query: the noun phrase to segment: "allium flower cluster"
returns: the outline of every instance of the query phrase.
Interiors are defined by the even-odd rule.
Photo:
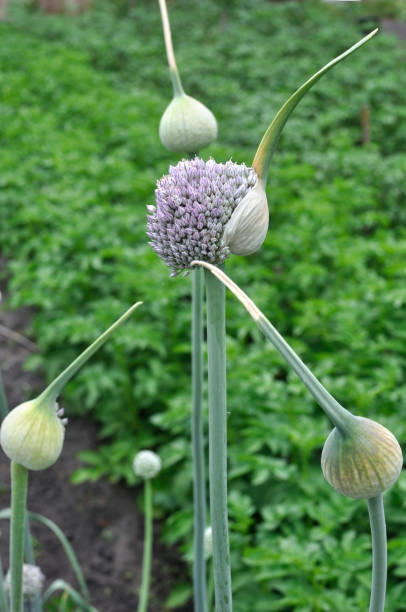
[[[23,564],[23,583],[22,587],[24,599],[30,600],[40,594],[43,588],[45,580],[44,574],[38,566],[27,564]],[[10,589],[11,580],[10,571],[8,571],[3,585],[8,592]]]
[[[160,457],[155,453],[149,450],[140,450],[135,456],[133,462],[133,468],[136,475],[141,477],[145,479],[149,479],[153,478],[158,474],[161,469],[162,465]]]
[[[168,174],[159,181],[155,192],[156,206],[148,206],[149,213],[147,220],[150,244],[160,257],[172,270],[171,276],[175,276],[180,272],[189,268],[192,260],[202,260],[218,265],[222,264],[231,252],[223,238],[226,225],[237,206],[250,190],[256,185],[258,178],[256,172],[243,164],[237,164],[231,161],[219,164],[212,159],[206,162],[196,156],[193,160],[182,160],[175,167],[171,166]]]

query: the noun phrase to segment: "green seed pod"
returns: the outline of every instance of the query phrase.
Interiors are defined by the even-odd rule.
[[[216,139],[217,135],[217,123],[215,117],[209,109],[197,100],[183,93],[175,96],[166,109],[161,119],[159,129],[159,135],[162,142],[165,147],[174,152],[193,153],[208,145]]]
[[[354,417],[354,423],[350,430],[344,434],[336,428],[329,435],[323,448],[321,461],[322,469],[325,478],[334,489],[346,496],[357,499],[366,499],[375,497],[391,486],[397,479],[402,468],[403,460],[402,453],[399,443],[390,431],[378,423],[369,419],[361,417]]]
[[[1,445],[6,455],[12,460],[31,470],[42,470],[52,465],[58,458],[62,450],[64,438],[64,420],[60,418],[61,414],[54,402],[48,399],[43,401],[37,398],[20,405],[11,411],[4,420],[1,427],[0,438]]]

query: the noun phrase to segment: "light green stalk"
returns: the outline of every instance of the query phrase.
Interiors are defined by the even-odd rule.
[[[387,545],[385,520],[383,498],[384,495],[380,494],[376,497],[368,499],[368,507],[371,529],[373,557],[372,566],[372,585],[369,612],[384,612],[387,575]]]
[[[317,379],[254,303],[223,271],[209,263],[200,261],[194,261],[191,265],[200,265],[211,271],[224,285],[228,287],[241,302],[255,321],[262,331],[293,369],[312,394],[330,420],[340,431],[345,432],[351,425],[355,418],[352,414],[339,404]]]
[[[101,335],[74,360],[60,375],[56,377],[37,399],[42,400],[49,399],[54,402],[56,401],[63,388],[67,383],[98,349],[108,340],[111,335],[133,312],[143,302],[137,302],[132,306]]]
[[[194,592],[194,606],[195,612],[206,612],[206,569],[204,545],[204,534],[206,523],[205,461],[204,444],[203,411],[203,296],[204,292],[203,269],[194,269],[192,273],[192,450],[193,472],[194,518],[194,565],[193,570]]]
[[[231,575],[229,545],[227,501],[227,448],[226,373],[225,326],[225,290],[221,283],[210,273],[206,271],[207,320],[208,370],[209,428],[209,460],[211,521],[213,540],[213,551],[216,612],[231,612],[232,608]]]
[[[159,0],[165,45],[171,80],[175,97],[178,96],[184,95],[184,92],[176,63],[171,34],[170,24],[166,4],[166,0]]]
[[[23,608],[22,583],[22,576],[24,556],[24,529],[28,474],[28,469],[13,461],[11,463],[11,482],[12,486],[11,503],[10,553],[10,569],[11,577],[10,600],[10,612],[22,612]]]
[[[146,612],[148,603],[149,589],[151,568],[152,546],[153,533],[152,530],[153,526],[152,499],[152,484],[151,479],[146,479],[144,487],[144,548],[143,555],[142,578],[138,608],[138,612]]]

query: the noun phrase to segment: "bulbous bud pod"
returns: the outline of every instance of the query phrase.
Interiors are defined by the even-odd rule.
[[[31,470],[41,470],[51,466],[58,458],[62,450],[64,438],[64,422],[60,417],[60,412],[56,404],[48,399],[42,401],[38,398],[22,404],[12,410],[6,417],[1,425],[0,439],[1,445],[6,455],[12,460]]]
[[[375,497],[391,486],[397,479],[402,468],[403,461],[401,448],[393,434],[379,423],[363,417],[355,417],[354,423],[348,433],[343,434],[336,428],[330,433],[323,448],[321,462],[323,474],[331,486],[339,492],[346,496],[357,499]]]
[[[242,255],[249,255],[259,250],[265,239],[269,223],[269,213],[267,199],[262,181],[257,180],[256,184],[245,196],[235,209],[225,228],[223,240],[233,254]]]
[[[175,96],[165,111],[160,121],[159,132],[160,138],[164,146],[173,152],[193,153],[208,145],[216,139],[217,135],[217,123],[215,117],[209,109],[197,100],[183,93]]]
[[[133,468],[136,475],[141,477],[145,479],[149,479],[154,478],[158,474],[161,469],[161,460],[159,456],[155,453],[151,451],[147,450],[141,450],[135,457],[133,461]]]

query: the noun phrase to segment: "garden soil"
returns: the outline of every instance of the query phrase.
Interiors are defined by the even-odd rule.
[[[44,515],[59,525],[71,543],[84,573],[90,592],[92,605],[100,612],[135,612],[138,603],[137,591],[140,584],[143,549],[143,516],[137,507],[136,499],[141,490],[111,483],[104,479],[73,486],[70,481],[71,474],[81,465],[77,457],[78,451],[97,448],[97,428],[92,422],[76,419],[69,421],[66,431],[66,439],[61,457],[52,468],[41,472],[31,472],[29,478],[28,509]],[[31,311],[26,307],[13,312],[0,310],[0,363],[9,404],[13,407],[43,387],[43,382],[38,374],[24,372],[22,365],[34,346],[22,344],[22,339],[9,337],[10,329],[23,335],[31,316]],[[186,568],[177,552],[166,547],[159,539],[160,524],[154,526],[154,545],[149,612],[163,612],[165,601],[173,587],[186,576]],[[77,588],[77,584],[64,552],[56,537],[44,526],[34,523],[32,528],[38,563],[47,578],[46,587],[55,579],[62,578]],[[0,509],[10,505],[9,461],[0,449]],[[0,551],[4,569],[8,567],[8,521],[0,521]],[[183,612],[191,612],[192,605],[176,609]]]

